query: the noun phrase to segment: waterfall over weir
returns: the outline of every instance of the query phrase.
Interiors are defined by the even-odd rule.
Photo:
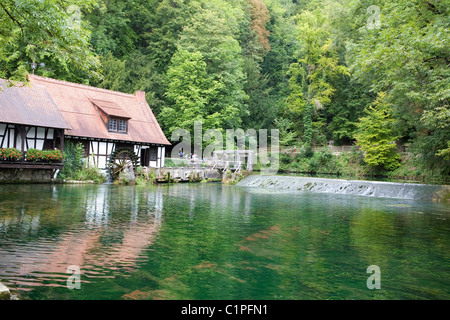
[[[435,193],[441,190],[443,186],[406,183],[379,182],[375,181],[344,180],[338,179],[331,179],[304,177],[252,175],[239,182],[237,186],[287,190],[298,191],[305,191],[323,193],[356,195],[385,198],[405,199],[414,200],[432,200]]]

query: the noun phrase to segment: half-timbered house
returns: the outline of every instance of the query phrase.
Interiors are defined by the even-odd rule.
[[[5,80],[0,80],[0,148],[15,148],[21,152],[22,157],[13,161],[10,159],[1,159],[0,168],[17,168],[56,169],[61,167],[61,161],[50,163],[41,163],[37,164],[33,161],[26,161],[26,152],[30,149],[44,150],[47,149],[51,150],[56,148],[60,149],[64,149],[64,130],[70,130],[71,128],[58,107],[54,102],[46,88],[40,85],[29,86],[21,85],[10,87]]]
[[[139,91],[134,94],[128,94],[29,74],[30,85],[8,87],[5,80],[0,80],[0,148],[15,148],[25,155],[14,163],[0,163],[0,168],[22,168],[36,164],[26,159],[26,152],[30,149],[44,150],[57,148],[63,150],[65,142],[80,143],[84,146],[86,158],[91,165],[106,170],[111,164],[115,157],[132,156],[135,165],[158,168],[164,166],[165,147],[170,145],[158,123],[145,98],[145,92]],[[61,162],[56,167],[54,162],[52,168],[61,167]]]
[[[62,81],[34,75],[29,75],[32,86],[44,86],[70,126],[65,132],[65,139],[76,143],[82,143],[85,149],[85,153],[91,164],[101,169],[106,168],[117,150],[129,150],[136,158],[139,165],[149,167],[164,167],[165,146],[170,145],[158,123],[145,98],[145,92],[139,91],[134,94],[130,94]]]

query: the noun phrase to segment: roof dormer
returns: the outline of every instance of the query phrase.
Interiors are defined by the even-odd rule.
[[[91,99],[91,101],[98,110],[101,117],[109,132],[114,133],[128,133],[128,120],[132,118],[117,104],[113,102],[100,100]]]

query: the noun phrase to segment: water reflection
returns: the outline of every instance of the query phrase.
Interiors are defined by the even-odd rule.
[[[199,204],[206,206],[216,214],[220,216],[234,215],[247,219],[250,215],[252,204],[251,199],[253,194],[245,192],[233,186],[217,184],[214,188],[209,185],[199,184],[193,185],[182,184],[174,186],[167,186],[161,187],[164,191],[159,195],[179,199],[178,203],[179,207],[178,211],[182,213],[188,213],[191,218],[195,218],[196,208],[198,212]]]
[[[52,187],[50,192],[41,192],[27,186],[14,187],[7,192],[1,192],[0,231],[0,276],[6,285],[27,290],[32,286],[65,286],[68,275],[67,266],[76,265],[80,267],[83,281],[88,282],[93,278],[113,277],[117,274],[125,275],[134,270],[145,252],[153,242],[160,228],[162,215],[163,199],[161,192],[157,190],[137,191],[133,188],[116,189],[104,186],[94,187],[64,186]]]
[[[148,299],[161,298],[192,299],[311,299],[420,298],[448,298],[450,247],[450,214],[448,206],[408,200],[381,199],[239,187],[219,184],[178,184],[172,185],[123,187],[105,186],[0,186],[0,279],[13,289],[32,290],[28,294],[34,298],[48,298],[52,293],[57,298],[115,298]],[[85,290],[83,297],[67,290],[47,287],[65,287],[70,264],[80,266]],[[366,289],[367,267],[372,264],[381,266],[384,291],[374,293]]]

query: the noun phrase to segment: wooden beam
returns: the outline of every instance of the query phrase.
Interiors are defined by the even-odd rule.
[[[23,125],[15,124],[15,128],[20,135],[22,139],[21,148],[22,153],[24,156],[25,152],[25,146],[27,142],[26,140],[27,138],[27,132],[24,126]]]
[[[0,163],[0,169],[4,168],[5,169],[61,169],[63,168],[63,164],[23,164],[25,163],[8,164]]]

